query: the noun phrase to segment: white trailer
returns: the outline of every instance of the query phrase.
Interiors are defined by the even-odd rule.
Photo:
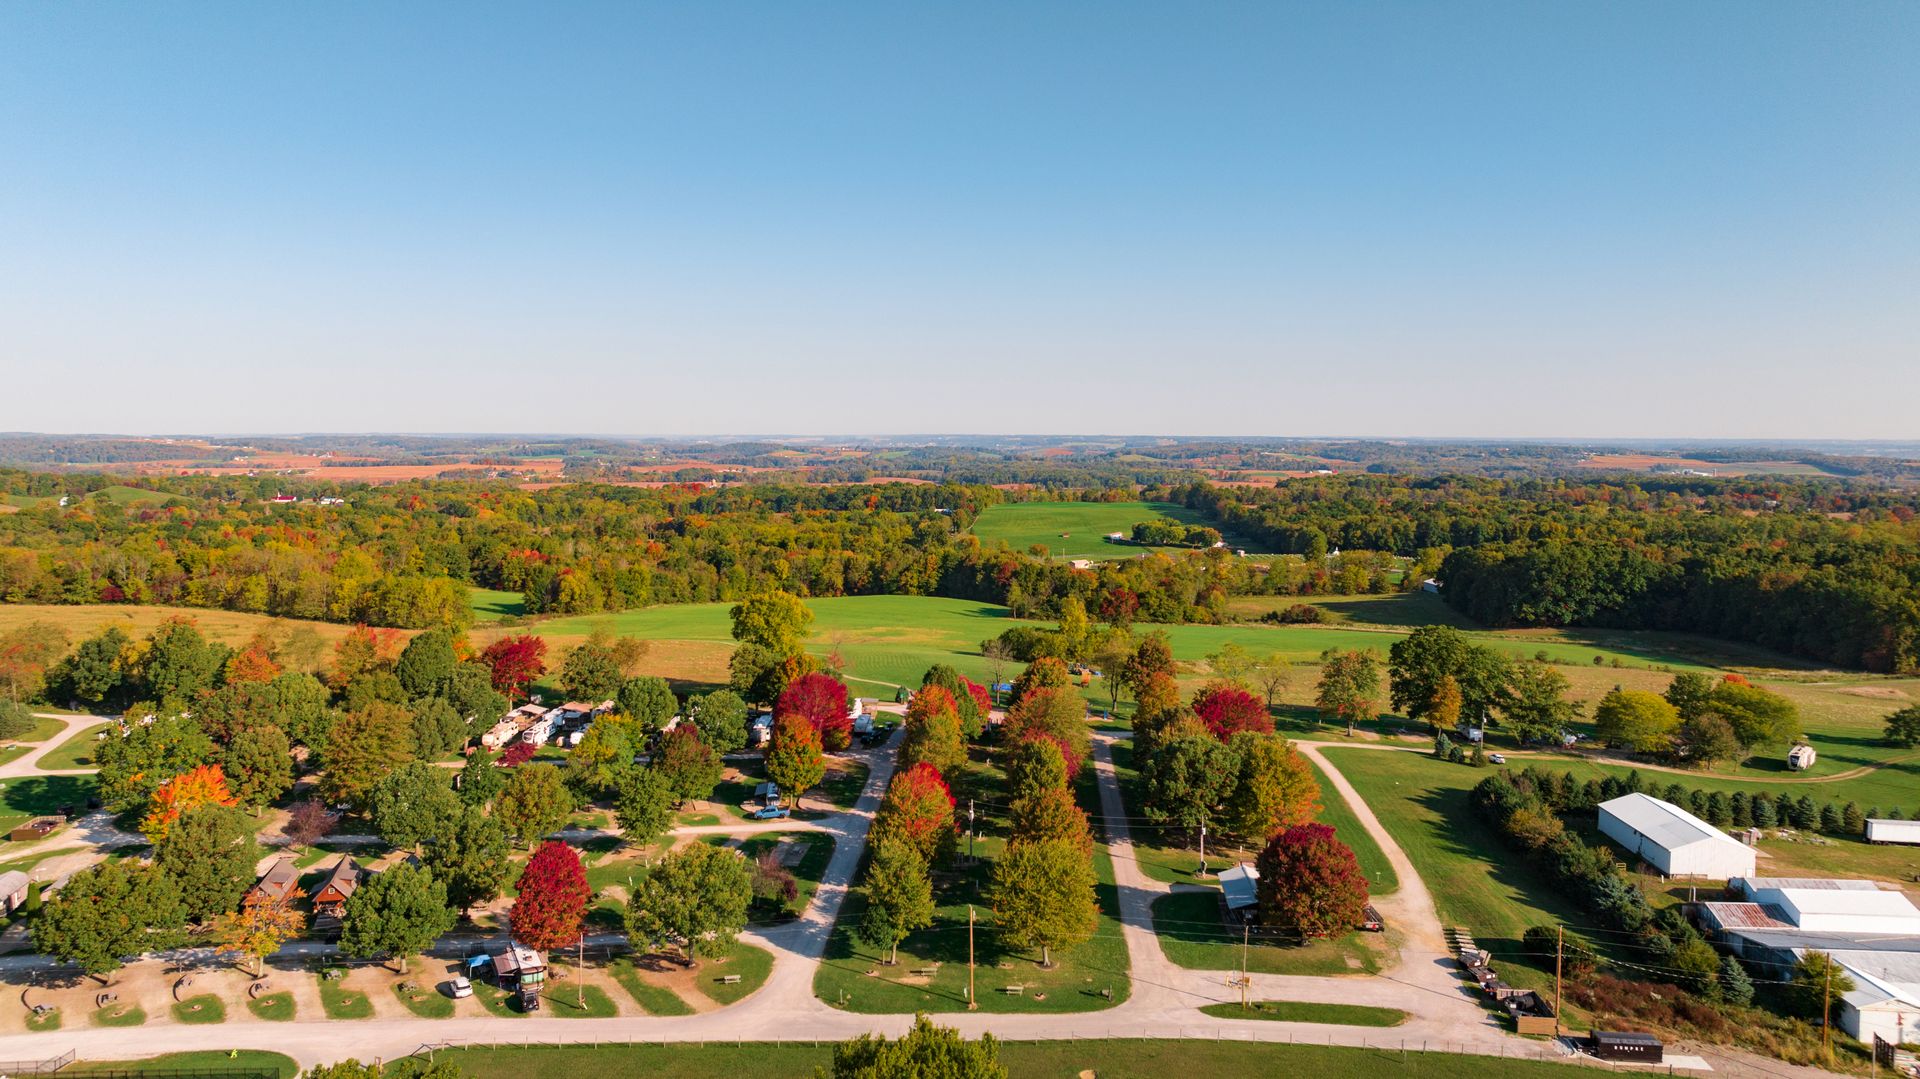
[[[1920,845],[1920,821],[1910,820],[1868,819],[1865,823],[1865,837],[1868,842],[1915,845]]]

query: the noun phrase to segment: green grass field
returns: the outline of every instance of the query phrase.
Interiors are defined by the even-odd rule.
[[[9,831],[30,818],[59,812],[64,807],[84,807],[94,791],[95,782],[92,776],[33,776],[24,778],[0,780],[0,832]]]
[[[1443,923],[1467,927],[1476,937],[1517,939],[1528,926],[1559,921],[1582,926],[1592,919],[1560,896],[1550,882],[1497,841],[1472,812],[1467,793],[1492,770],[1444,762],[1423,754],[1337,747],[1325,751],[1330,762],[1345,775],[1404,850],[1432,894]]]
[[[468,602],[477,623],[482,624],[499,620],[504,617],[517,617],[525,614],[524,598],[521,593],[473,587],[468,589]]]
[[[294,1020],[296,1014],[296,1003],[291,992],[284,991],[267,994],[247,1001],[248,1010],[260,1020],[282,1022]]]
[[[90,768],[96,766],[92,756],[99,743],[99,735],[107,730],[109,723],[98,723],[81,728],[40,758],[35,767],[48,771]]]
[[[672,990],[643,980],[629,959],[622,958],[614,961],[610,968],[610,973],[642,1009],[651,1015],[672,1016],[693,1014],[693,1008]]]
[[[1592,1073],[1592,1069],[1561,1064],[1477,1056],[1219,1040],[1074,1040],[1001,1043],[1000,1057],[1011,1079],[1049,1079],[1091,1072],[1105,1079],[1161,1079],[1174,1074],[1238,1077],[1275,1074],[1312,1076],[1318,1079],[1375,1079],[1383,1070],[1402,1079],[1554,1079]],[[568,1074],[597,1076],[601,1079],[735,1079],[746,1074],[771,1079],[803,1079],[830,1062],[830,1046],[788,1043],[733,1045],[641,1045],[556,1048],[453,1049],[436,1054],[436,1059],[450,1059],[472,1079],[522,1079],[530,1075]]]
[[[1205,1014],[1219,1018],[1318,1023],[1380,1027],[1391,1027],[1406,1022],[1407,1012],[1391,1008],[1350,1004],[1272,1001],[1257,1001],[1244,1008],[1238,1004],[1227,1003],[1204,1006],[1201,1011]]]
[[[174,1076],[255,1073],[291,1079],[299,1074],[299,1067],[293,1059],[282,1054],[252,1050],[202,1050],[169,1054],[133,1061],[81,1061],[61,1071],[61,1075],[86,1075],[104,1072],[119,1076],[141,1075]]]
[[[986,508],[974,522],[973,532],[985,546],[1003,542],[1016,551],[1026,551],[1035,544],[1045,546],[1051,557],[1063,559],[1126,559],[1150,550],[1181,550],[1177,548],[1151,548],[1106,542],[1105,535],[1114,532],[1130,534],[1134,524],[1168,518],[1191,524],[1208,523],[1186,508],[1166,503],[1128,502],[1034,502],[997,504]]]
[[[225,1005],[216,994],[201,994],[172,1004],[171,1011],[177,1022],[188,1024],[217,1024],[225,1021],[226,1017]]]

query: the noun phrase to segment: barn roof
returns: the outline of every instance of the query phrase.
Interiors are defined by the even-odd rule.
[[[1743,844],[1680,807],[1645,794],[1636,792],[1601,803],[1599,809],[1613,816],[1641,835],[1670,851],[1702,842],[1716,842],[1746,849]]]

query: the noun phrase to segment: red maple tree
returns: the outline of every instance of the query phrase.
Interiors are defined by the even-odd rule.
[[[560,841],[546,841],[532,856],[516,884],[517,896],[509,912],[513,940],[532,948],[545,951],[576,944],[581,939],[584,920],[591,893],[581,861],[573,848]]]
[[[849,711],[849,697],[846,685],[828,674],[816,672],[800,676],[789,683],[776,702],[774,713],[776,717],[797,716],[804,719],[820,732],[824,747],[830,751],[844,749],[850,744],[852,720]]]
[[[515,767],[526,763],[531,760],[536,753],[538,748],[532,743],[524,741],[516,741],[505,749],[495,763],[497,767]]]
[[[923,761],[894,776],[878,810],[873,828],[873,843],[885,838],[897,838],[912,846],[930,863],[939,860],[951,846],[955,833],[955,800],[946,781],[937,768]]]
[[[991,694],[987,687],[963,677],[963,682],[967,692],[972,699],[976,707],[983,725],[990,714],[993,703]]]
[[[494,689],[516,700],[523,695],[527,686],[546,672],[544,660],[547,649],[546,640],[530,634],[503,638],[490,644],[480,655],[480,659],[490,670]]]
[[[1262,924],[1269,928],[1294,930],[1305,936],[1337,936],[1361,926],[1368,898],[1367,882],[1351,849],[1337,839],[1333,827],[1316,823],[1296,826],[1276,833],[1258,857],[1258,897]]]
[[[1273,719],[1260,699],[1239,686],[1230,684],[1213,684],[1202,689],[1194,698],[1192,709],[1215,736],[1223,741],[1244,730],[1271,734],[1275,729]]]

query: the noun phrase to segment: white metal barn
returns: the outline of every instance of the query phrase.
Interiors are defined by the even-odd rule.
[[[1868,819],[1865,823],[1865,839],[1873,843],[1920,844],[1920,821],[1880,819]]]
[[[1681,808],[1641,793],[1633,793],[1602,803],[1598,808],[1600,831],[1665,875],[1717,879],[1754,875],[1756,863],[1755,851]]]

